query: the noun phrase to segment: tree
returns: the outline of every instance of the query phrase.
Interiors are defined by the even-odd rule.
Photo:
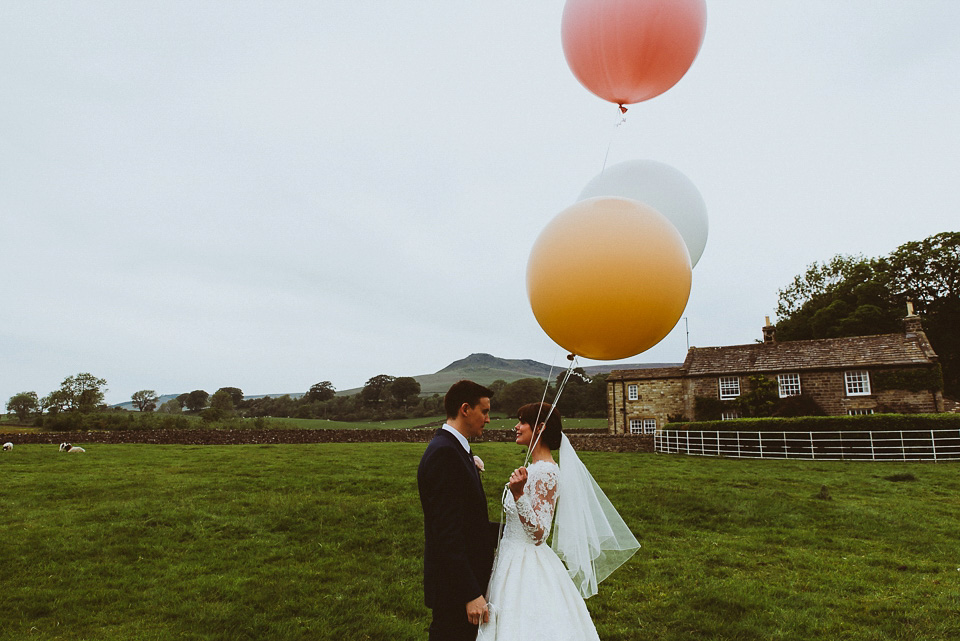
[[[135,407],[142,412],[151,412],[156,409],[159,398],[154,390],[141,390],[134,393],[131,398]]]
[[[491,409],[494,411],[502,411],[501,400],[501,396],[502,390],[506,387],[507,383],[504,379],[497,379],[487,386],[493,393],[493,397],[491,399]]]
[[[170,399],[160,405],[157,411],[160,413],[169,414],[180,414],[182,410],[182,407],[179,402],[175,399]]]
[[[41,412],[45,411],[52,415],[65,411],[70,408],[71,401],[68,393],[61,389],[57,389],[40,399],[40,404]]]
[[[370,378],[366,383],[360,393],[361,400],[368,404],[376,404],[380,403],[386,399],[386,393],[389,385],[394,381],[394,377],[381,374]]]
[[[593,375],[584,396],[584,402],[581,411],[581,416],[594,417],[603,417],[607,416],[607,381],[609,374],[604,373]]]
[[[75,376],[68,376],[62,383],[60,389],[63,398],[67,404],[66,409],[79,411],[84,413],[91,412],[103,405],[106,380],[96,377],[89,373],[80,373]]]
[[[233,413],[235,409],[235,407],[232,394],[224,388],[221,388],[210,397],[210,407],[213,409],[218,410],[224,415],[229,415]]]
[[[539,402],[544,396],[545,380],[538,378],[524,378],[507,384],[499,393],[500,406],[501,410],[512,416],[516,416],[517,410],[523,405],[534,402]],[[552,395],[548,390],[547,399],[552,401]]]
[[[591,391],[591,380],[582,368],[578,367],[574,369],[563,388],[557,403],[562,416],[567,417],[583,416]],[[556,376],[555,387],[559,389],[566,375],[565,370]]]
[[[186,408],[191,411],[197,412],[205,408],[209,398],[209,394],[203,390],[194,390],[188,394],[184,404]]]
[[[779,395],[777,382],[762,375],[757,374],[748,377],[748,385],[736,402],[740,410],[741,416],[748,417],[767,417],[773,415],[776,409]]]
[[[779,292],[777,336],[781,340],[796,340],[890,333],[898,331],[905,308],[900,306],[890,288],[889,264],[884,259],[868,260],[862,257],[837,255],[828,263],[810,265],[804,275],[796,277],[791,285]]]
[[[812,263],[803,275],[795,277],[793,283],[779,292],[777,336],[780,340],[812,339],[897,332],[901,330],[907,302],[911,302],[942,365],[945,395],[960,397],[960,332],[955,328],[960,327],[960,232],[944,232],[924,239],[903,244],[886,257],[869,259],[858,256],[836,256],[828,263]]]
[[[244,399],[244,395],[241,389],[234,387],[222,387],[217,390],[217,392],[223,391],[227,393],[230,397],[232,405],[232,408],[238,408]],[[215,391],[214,396],[217,395]],[[212,399],[211,404],[212,406]]]
[[[8,401],[6,407],[7,412],[11,412],[17,415],[18,420],[22,423],[30,418],[31,414],[37,413],[40,408],[38,396],[36,392],[31,391],[29,392],[21,392],[11,397]]]
[[[397,404],[405,407],[415,401],[421,390],[421,384],[412,377],[397,377],[390,383],[387,391]]]
[[[922,318],[925,331],[941,362],[944,380],[944,393],[954,398],[960,397],[960,312],[960,232],[944,232],[919,241],[905,243],[892,253],[890,259],[892,288],[901,301],[913,301],[916,313]]]
[[[312,385],[303,398],[305,402],[322,402],[332,399],[336,394],[336,390],[330,381],[323,381]]]
[[[177,396],[175,400],[178,404],[182,411],[186,406],[187,399],[189,398],[189,393],[184,393]]]

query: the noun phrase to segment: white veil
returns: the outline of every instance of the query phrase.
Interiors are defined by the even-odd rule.
[[[557,501],[551,546],[565,564],[571,577],[585,599],[596,594],[598,584],[625,562],[639,549],[640,545],[616,510],[577,455],[567,436],[563,434],[559,451],[560,491]]]

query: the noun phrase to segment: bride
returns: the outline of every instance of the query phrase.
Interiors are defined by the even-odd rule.
[[[503,500],[506,525],[488,588],[489,620],[479,626],[478,641],[544,640],[555,641],[599,640],[584,600],[597,592],[597,584],[638,550],[639,544],[581,462],[561,429],[560,416],[548,403],[532,403],[519,408],[516,443],[529,447],[530,465],[512,472]],[[554,531],[550,546],[546,544],[552,525]],[[559,449],[559,465],[551,454]]]

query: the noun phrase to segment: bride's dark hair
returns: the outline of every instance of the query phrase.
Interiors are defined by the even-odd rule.
[[[520,407],[517,413],[518,419],[521,423],[531,425],[535,429],[539,423],[546,422],[546,426],[539,439],[552,450],[559,448],[561,443],[562,431],[561,418],[559,413],[555,408],[551,414],[551,405],[544,403],[531,403]]]

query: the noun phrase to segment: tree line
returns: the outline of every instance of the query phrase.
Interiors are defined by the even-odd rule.
[[[133,393],[131,398],[134,408],[142,414],[197,415],[210,422],[241,418],[274,417],[362,421],[436,417],[444,415],[443,398],[441,394],[423,395],[419,381],[411,377],[398,377],[383,374],[371,377],[356,395],[339,395],[330,381],[320,381],[300,396],[285,395],[274,397],[245,398],[243,391],[236,387],[221,387],[212,394],[204,390],[193,390],[160,403],[160,397],[155,390],[145,389]],[[69,425],[71,416],[81,417],[94,412],[125,411],[119,408],[108,408],[104,403],[107,381],[87,372],[65,378],[60,388],[41,398],[34,391],[17,393],[7,401],[7,412],[16,415],[21,423]],[[579,367],[566,385],[560,407],[562,415],[572,417],[603,417],[606,412],[606,375],[587,377]],[[563,375],[549,385],[541,378],[526,378],[511,382],[496,380],[489,386],[494,392],[491,410],[512,416],[521,405],[542,399],[552,400]]]

